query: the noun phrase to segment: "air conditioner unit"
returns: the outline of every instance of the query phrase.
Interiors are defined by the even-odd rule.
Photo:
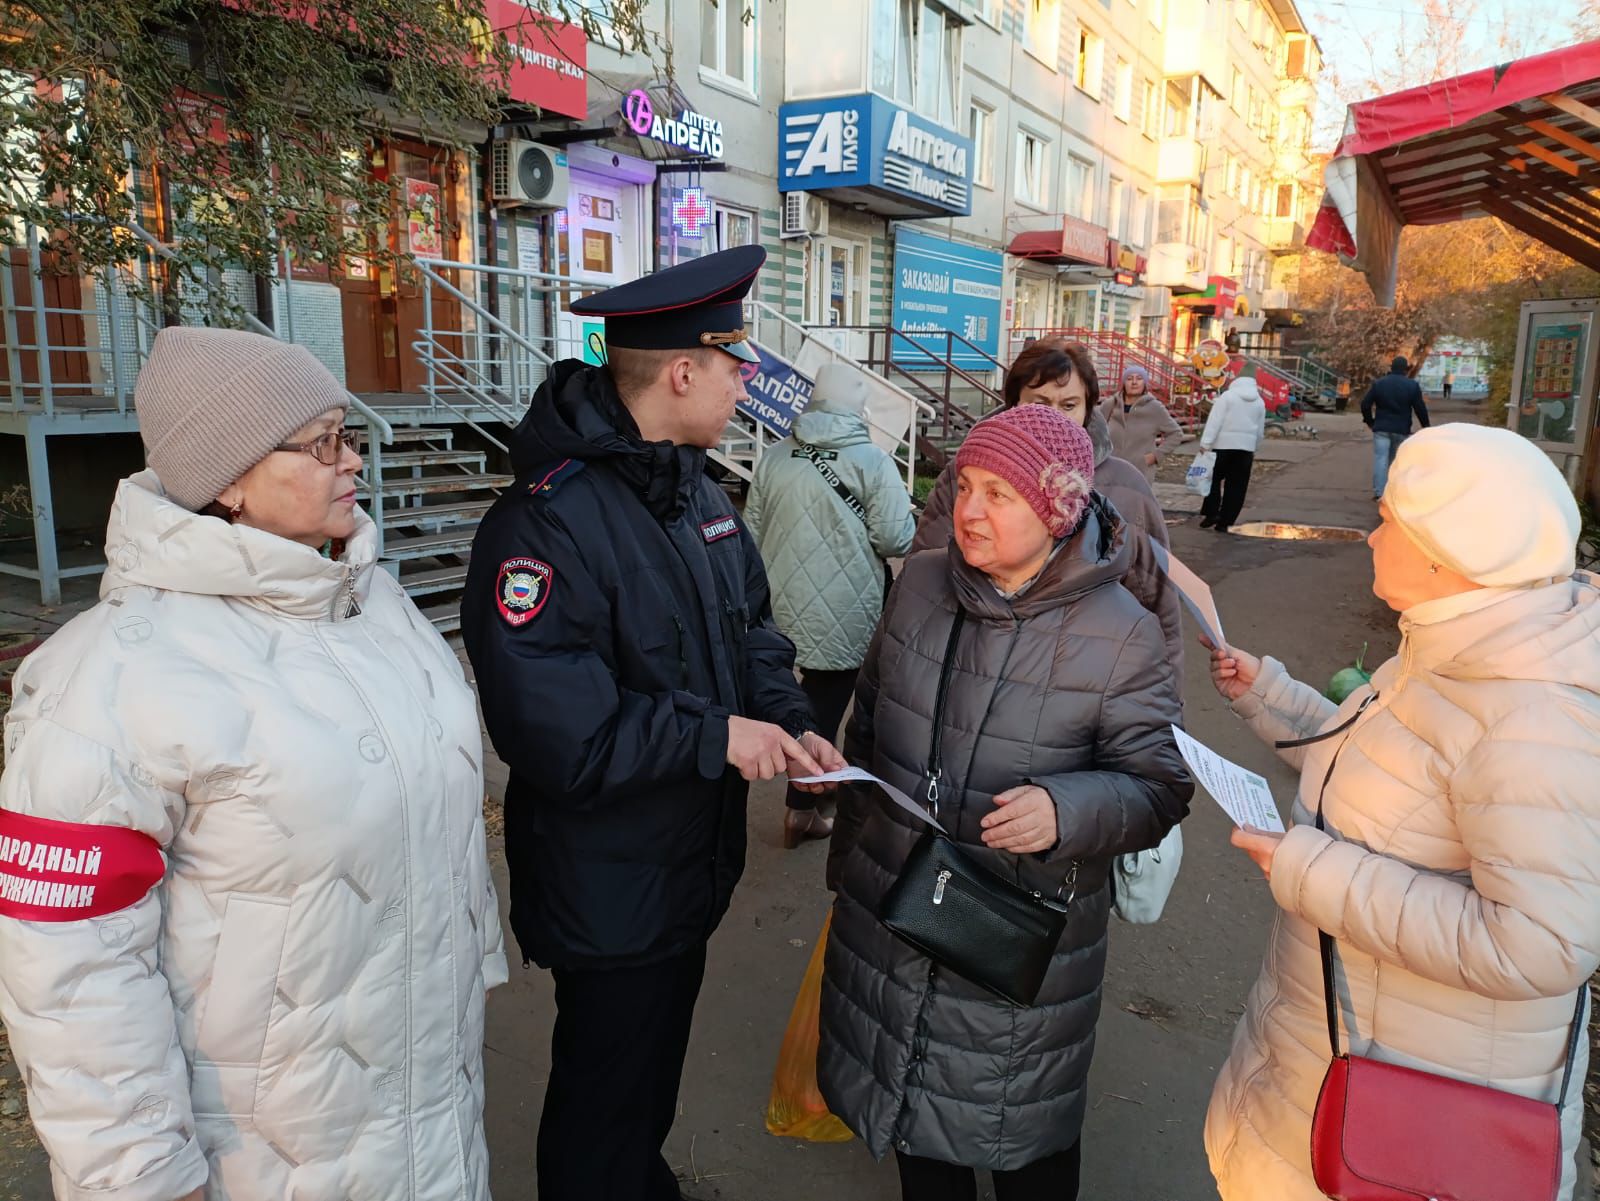
[[[492,192],[496,201],[504,204],[546,208],[564,208],[567,204],[570,178],[566,152],[529,141],[513,139],[494,143]]]
[[[791,238],[826,235],[829,227],[827,202],[821,197],[802,192],[789,192],[784,195],[781,232],[782,238]]]

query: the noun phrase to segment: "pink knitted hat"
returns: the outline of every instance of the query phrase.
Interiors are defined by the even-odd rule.
[[[995,414],[976,424],[962,445],[956,459],[957,471],[970,466],[990,471],[1010,484],[1035,512],[1054,538],[1061,538],[1075,529],[1089,500],[1094,478],[1094,449],[1088,433],[1069,416],[1048,406],[1027,404]]]

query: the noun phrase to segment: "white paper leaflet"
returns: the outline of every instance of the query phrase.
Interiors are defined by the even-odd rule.
[[[1268,832],[1284,832],[1285,828],[1265,778],[1225,759],[1191,737],[1178,727],[1172,726],[1178,748],[1198,784],[1204,788],[1239,827],[1249,826]]]
[[[1152,539],[1151,541],[1158,563],[1181,595],[1186,605],[1214,644],[1220,648],[1226,648],[1227,644],[1212,592],[1206,583],[1166,548]]]

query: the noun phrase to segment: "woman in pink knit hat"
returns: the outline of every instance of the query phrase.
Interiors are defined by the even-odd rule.
[[[1170,733],[1181,712],[1159,620],[1124,589],[1130,531],[1094,491],[1094,450],[1088,433],[1069,416],[1043,405],[1024,405],[984,420],[958,452],[953,542],[911,557],[898,580],[861,674],[845,747],[847,757],[908,794],[930,800],[934,815],[971,859],[1023,889],[1068,900],[1066,924],[1035,1002],[1023,1008],[986,991],[897,938],[876,916],[926,827],[873,792],[842,796],[829,863],[829,884],[838,893],[827,952],[818,1074],[828,1104],[880,1158],[893,1151],[908,1201],[972,1201],[976,1168],[993,1171],[998,1201],[1068,1201],[1076,1196],[1087,1078],[1104,969],[1111,865],[1118,855],[1154,847],[1186,813],[1192,787]]]

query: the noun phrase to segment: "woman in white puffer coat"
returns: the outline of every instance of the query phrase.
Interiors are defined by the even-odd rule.
[[[354,438],[341,429],[348,394],[308,352],[261,336],[219,330],[169,329],[158,335],[135,390],[150,469],[122,482],[111,514],[100,603],[65,626],[22,665],[6,730],[7,767],[0,783],[0,1006],[60,1201],[322,1201],[488,1201],[481,1056],[485,989],[505,980],[503,940],[484,847],[482,748],[474,700],[454,655],[375,560],[375,526],[356,504]]]
[[[1543,452],[1508,431],[1450,424],[1413,435],[1397,454],[1373,547],[1376,594],[1401,614],[1401,651],[1340,708],[1289,677],[1281,663],[1234,650],[1213,652],[1213,678],[1234,709],[1265,741],[1304,739],[1356,719],[1347,731],[1284,754],[1303,775],[1287,836],[1239,830],[1233,838],[1266,870],[1280,913],[1262,969],[1213,1095],[1204,1136],[1224,1201],[1318,1201],[1309,1148],[1312,1112],[1331,1056],[1317,931],[1334,938],[1342,1050],[1553,1104],[1560,1090],[1578,996],[1600,963],[1600,583],[1574,569],[1579,516],[1569,488]],[[1562,1116],[1561,1199],[1572,1196],[1588,1040],[1582,1037]],[[1326,830],[1312,824],[1320,792]],[[1462,1128],[1461,1146],[1473,1147],[1475,1131]]]

